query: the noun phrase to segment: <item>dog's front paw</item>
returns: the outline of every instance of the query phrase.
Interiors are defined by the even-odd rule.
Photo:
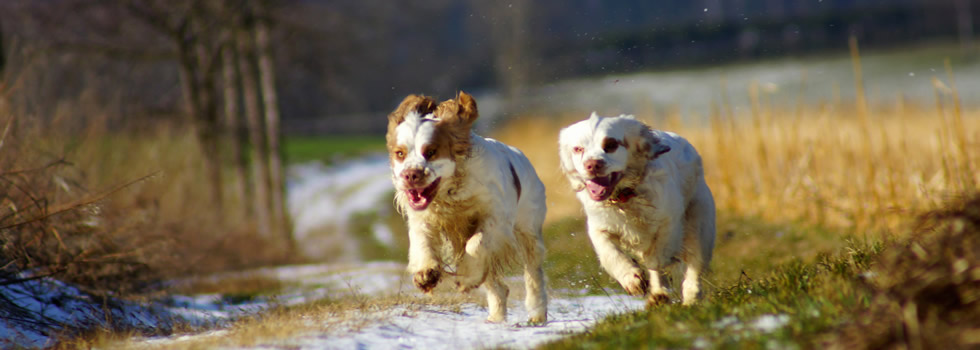
[[[421,290],[425,293],[428,293],[438,285],[441,275],[441,271],[437,269],[426,269],[415,273],[413,279],[415,286]]]
[[[658,294],[652,294],[648,296],[647,301],[647,307],[650,308],[668,304],[670,300],[667,294],[660,293]]]
[[[639,269],[635,269],[632,274],[628,275],[621,283],[624,288],[629,295],[638,296],[642,296],[647,294],[649,287],[649,281],[647,273]]]

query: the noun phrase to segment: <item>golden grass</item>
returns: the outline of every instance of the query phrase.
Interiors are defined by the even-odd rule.
[[[183,276],[296,260],[275,249],[255,233],[240,210],[217,211],[209,199],[200,149],[191,129],[170,123],[148,124],[141,128],[111,130],[97,120],[82,128],[61,126],[56,122],[44,123],[36,119],[12,117],[0,110],[0,226],[0,240],[7,242],[5,259],[19,269],[47,269],[55,277],[97,291],[111,291],[115,294],[154,293],[159,289],[155,281]],[[229,176],[225,193],[229,203],[235,201]]]
[[[753,216],[777,222],[800,222],[867,233],[893,230],[912,214],[934,209],[951,197],[975,191],[979,182],[980,144],[980,110],[963,111],[944,87],[937,88],[937,107],[929,108],[903,103],[875,108],[862,113],[860,108],[844,105],[829,105],[783,110],[764,105],[756,98],[750,111],[732,113],[730,108],[712,108],[716,111],[706,122],[680,122],[705,118],[672,114],[654,118],[642,115],[636,116],[655,128],[674,132],[686,138],[698,149],[704,160],[706,179],[716,199],[718,209],[739,216]],[[506,125],[495,133],[495,137],[520,149],[529,157],[546,186],[549,206],[548,222],[582,214],[581,207],[559,169],[557,139],[560,128],[584,118],[585,114],[578,116],[528,116]]]

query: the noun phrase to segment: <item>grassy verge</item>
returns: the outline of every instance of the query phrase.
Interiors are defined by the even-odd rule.
[[[880,253],[881,245],[852,239],[845,241],[846,234],[797,223],[773,224],[754,217],[719,216],[719,234],[711,270],[705,281],[705,302],[692,308],[673,303],[650,311],[610,317],[587,333],[550,344],[545,348],[619,348],[762,347],[777,345],[781,347],[812,341],[820,333],[836,325],[841,318],[856,307],[867,305],[869,294],[858,287],[861,274],[867,271],[872,257]],[[620,294],[622,288],[599,267],[587,236],[582,219],[568,219],[552,225],[545,231],[549,252],[547,269],[551,288],[585,289],[592,294],[604,294],[603,288]],[[680,275],[675,272],[671,285],[678,286]],[[768,332],[769,322],[782,326]]]
[[[770,237],[767,241],[772,247],[787,247],[782,251],[772,249],[755,254],[772,264],[740,258],[736,248],[754,245],[721,241],[714,264],[715,273],[707,278],[710,288],[701,304],[690,307],[673,304],[607,318],[591,330],[544,346],[549,349],[584,348],[923,348],[972,348],[980,344],[976,325],[980,318],[980,219],[980,196],[925,215],[908,240],[891,242],[849,240],[843,248],[832,253],[811,249],[793,253],[798,247],[787,246],[793,239]]]
[[[834,252],[846,247],[848,234],[798,223],[767,223],[756,217],[741,217],[722,214],[718,219],[718,235],[707,288],[730,285],[744,276],[756,277],[766,275],[775,266],[793,261],[812,262],[819,255]],[[549,276],[549,285],[553,288],[577,290],[584,289],[591,293],[602,293],[602,287],[620,290],[620,286],[601,269],[587,234],[583,218],[567,218],[547,226],[544,234],[548,254],[546,269]]]
[[[314,160],[320,160],[328,163],[338,158],[351,158],[371,153],[385,151],[385,141],[383,135],[339,135],[326,137],[288,137],[284,139],[282,146],[286,163],[297,163]]]
[[[775,346],[781,348],[815,343],[820,334],[838,325],[842,319],[849,317],[854,309],[868,306],[869,294],[858,286],[859,276],[869,268],[872,258],[880,252],[881,246],[852,243],[845,252],[837,255],[819,254],[811,261],[793,258],[788,261],[757,272],[754,277],[748,272],[725,276],[736,280],[731,283],[711,288],[706,299],[702,304],[692,307],[672,304],[646,311],[610,317],[585,334],[578,335],[547,345],[546,348],[689,348],[693,347],[734,348],[762,348]],[[715,265],[731,263],[719,261]]]

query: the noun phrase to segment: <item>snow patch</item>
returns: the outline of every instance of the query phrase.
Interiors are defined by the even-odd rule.
[[[486,322],[487,312],[485,308],[472,304],[464,304],[456,311],[446,311],[445,307],[433,306],[411,307],[402,305],[382,312],[387,316],[377,323],[354,330],[342,330],[328,337],[318,334],[309,334],[297,337],[282,345],[313,349],[383,349],[400,348],[423,349],[448,348],[462,349],[507,347],[512,348],[531,348],[572,333],[584,331],[606,316],[642,309],[645,304],[642,299],[622,295],[606,296],[590,296],[552,299],[549,305],[549,322],[542,326],[530,326],[520,323],[495,324]],[[528,316],[522,305],[509,308],[508,320],[526,320]],[[512,300],[511,304],[521,304]]]
[[[351,232],[350,220],[357,213],[376,212],[380,215],[386,215],[389,210],[384,201],[390,201],[393,188],[388,160],[384,155],[377,155],[360,158],[329,167],[319,162],[312,162],[289,166],[287,170],[288,175],[287,188],[287,207],[294,224],[294,236],[302,253],[308,258],[350,262],[360,260],[360,241],[357,237],[364,232]],[[393,240],[384,239],[385,232],[375,232],[382,244],[392,244]]]
[[[49,278],[30,279],[31,275],[21,274],[14,277],[28,280],[0,287],[0,348],[43,347],[52,345],[56,337],[81,331],[99,328],[114,329],[126,329],[157,332],[167,332],[178,323],[197,327],[217,325],[234,317],[261,308],[256,307],[228,305],[218,300],[178,297],[150,303],[140,303],[112,298],[105,299],[86,293],[71,285]]]
[[[757,330],[764,333],[771,333],[785,326],[790,320],[789,316],[784,314],[778,315],[767,314],[761,316],[752,323],[752,327]]]

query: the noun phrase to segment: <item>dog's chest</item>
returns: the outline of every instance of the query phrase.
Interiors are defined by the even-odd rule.
[[[589,216],[590,220],[597,219],[597,224],[609,232],[619,236],[619,241],[627,248],[638,250],[646,250],[662,233],[667,227],[668,219],[659,213],[656,207],[646,201],[634,199],[630,202],[597,206]]]

